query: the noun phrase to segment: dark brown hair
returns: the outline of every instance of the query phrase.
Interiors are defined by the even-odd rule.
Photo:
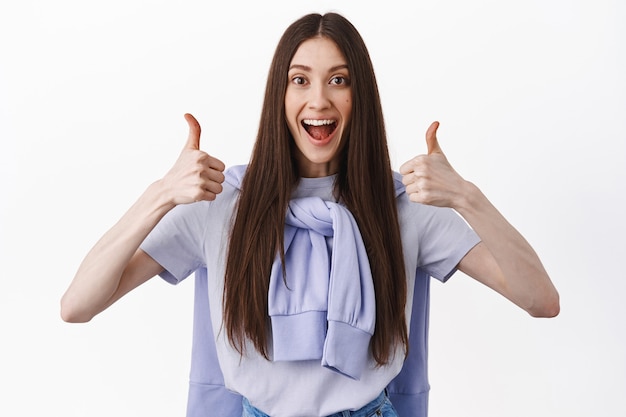
[[[298,167],[292,152],[293,141],[285,117],[285,95],[288,79],[288,69],[293,56],[302,42],[315,37],[325,37],[335,42],[345,57],[350,74],[352,93],[351,122],[341,155],[341,162],[335,185],[335,195],[352,213],[358,225],[365,244],[372,272],[376,297],[376,324],[371,346],[374,359],[381,365],[387,363],[399,343],[408,349],[405,309],[407,286],[392,174],[378,89],[370,57],[361,36],[350,22],[337,13],[306,15],[289,26],[278,43],[269,72],[257,138],[242,186],[229,244],[224,287],[224,321],[227,335],[234,348],[243,354],[246,339],[250,340],[258,351],[266,358],[269,330],[268,307],[268,292],[271,267],[277,253],[284,259],[284,231],[286,211],[291,194],[299,179]]]

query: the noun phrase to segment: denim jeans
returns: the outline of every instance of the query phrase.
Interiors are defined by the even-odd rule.
[[[347,411],[339,412],[326,417],[398,417],[398,416],[385,391],[377,398],[360,409],[355,411]],[[244,398],[243,401],[243,412],[242,417],[271,417],[254,407]]]

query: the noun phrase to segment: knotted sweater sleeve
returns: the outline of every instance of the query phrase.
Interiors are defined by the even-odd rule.
[[[272,323],[274,360],[304,360],[321,359],[321,365],[354,379],[358,379],[368,362],[369,344],[375,325],[375,297],[369,262],[356,221],[345,207],[314,197],[291,200],[287,216],[285,232],[285,265],[286,275],[283,282],[282,267],[279,256],[275,260],[272,270],[268,303]],[[332,252],[328,248],[326,239],[332,237]]]

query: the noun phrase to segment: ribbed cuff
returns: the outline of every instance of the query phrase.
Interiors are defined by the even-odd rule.
[[[372,335],[364,331],[351,326],[343,322],[329,321],[322,359],[322,365],[355,380],[360,380],[363,370],[368,366],[369,360],[369,345]]]
[[[271,318],[273,341],[273,361],[319,360],[322,356],[326,334],[326,312],[312,311],[293,315],[273,316]]]

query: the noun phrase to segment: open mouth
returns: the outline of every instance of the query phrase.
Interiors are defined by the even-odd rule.
[[[335,120],[327,120],[305,119],[301,123],[304,128],[311,137],[316,140],[322,141],[326,139],[332,135],[337,128],[337,124]]]

